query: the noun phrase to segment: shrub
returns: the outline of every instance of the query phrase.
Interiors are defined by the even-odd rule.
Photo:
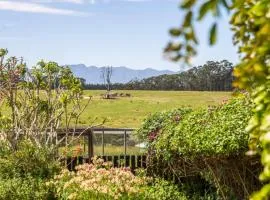
[[[136,196],[139,192],[139,188],[145,185],[147,181],[146,178],[137,177],[131,173],[131,171],[127,168],[111,168],[112,164],[109,162],[105,162],[101,159],[94,159],[92,164],[85,164],[77,167],[75,172],[71,172],[67,170],[62,170],[60,174],[56,176],[54,180],[49,183],[55,186],[57,195],[59,198],[68,199],[94,199],[98,197],[100,199],[108,199],[128,198],[131,196]]]
[[[198,184],[197,179],[202,179],[206,186],[210,184],[217,189],[217,193],[223,198],[228,198],[228,196],[236,196],[240,199],[247,198],[251,192],[257,189],[260,185],[256,178],[261,168],[258,158],[246,158],[245,153],[248,149],[248,144],[249,136],[245,129],[252,114],[252,109],[253,105],[247,96],[242,95],[218,106],[198,109],[193,111],[183,112],[187,110],[180,109],[181,115],[175,120],[174,114],[176,111],[157,113],[145,120],[141,128],[137,131],[137,135],[141,138],[146,139],[148,145],[149,159],[150,164],[148,170],[149,174],[153,176],[164,176],[165,173],[167,178],[176,177],[177,181],[182,182],[183,180],[194,184]],[[229,174],[237,174],[237,176],[230,176]]]
[[[171,153],[189,157],[194,156],[229,155],[242,153],[246,151],[248,147],[248,135],[245,131],[245,128],[252,113],[252,105],[247,97],[238,97],[218,106],[205,108],[192,111],[184,108],[167,112],[156,113],[143,121],[142,127],[137,132],[138,137],[145,139],[148,143],[148,147],[155,150],[155,153],[162,155],[164,157],[170,157]]]
[[[44,199],[54,199],[54,194],[52,193],[50,188],[44,184],[57,173],[60,169],[59,165],[51,151],[45,147],[38,147],[28,140],[23,140],[18,144],[17,149],[13,149],[9,146],[2,142],[0,145],[0,199],[16,199],[24,200],[35,199],[39,200]]]
[[[37,200],[54,199],[53,193],[50,192],[50,188],[48,188],[45,184],[44,180],[38,178],[34,178],[30,176],[23,178],[19,178],[1,179],[0,177],[0,199],[3,200],[11,199],[18,200],[26,200],[33,199]]]
[[[0,145],[0,178],[26,177],[30,176],[45,179],[51,178],[56,173],[60,170],[59,163],[55,159],[55,155],[54,157],[53,151],[45,147],[38,147],[28,140],[22,140],[19,144],[16,150],[11,149],[10,147],[4,144]]]
[[[145,191],[144,195],[144,199],[150,199],[157,200],[155,199],[162,200],[188,200],[187,196],[184,192],[180,192],[178,186],[174,184],[173,184],[168,181],[161,179],[157,178],[159,179],[152,180],[154,181],[149,185]]]
[[[165,180],[157,179],[153,179],[144,175],[140,175],[136,176],[132,174],[129,168],[112,168],[111,162],[105,162],[101,159],[95,159],[93,164],[85,164],[77,167],[77,172],[71,172],[67,170],[64,170],[47,184],[54,187],[58,198],[63,199],[77,199],[81,200],[86,199],[148,199],[174,200],[181,199],[186,199],[183,193],[180,192],[178,187]]]
[[[176,126],[182,120],[184,116],[191,112],[193,110],[190,108],[181,108],[170,111],[164,112],[158,112],[151,115],[147,118],[144,121],[141,127],[137,131],[137,135],[141,140],[149,142],[148,143],[148,145],[153,142],[155,138],[159,135],[163,128],[167,126]]]
[[[170,149],[177,152],[183,156],[216,156],[220,155],[225,156],[242,154],[246,152],[248,148],[248,142],[249,136],[245,129],[252,114],[252,105],[247,98],[236,98],[222,105],[206,109],[202,109],[193,112],[183,119],[180,124],[175,127],[174,135],[172,137],[170,141]]]

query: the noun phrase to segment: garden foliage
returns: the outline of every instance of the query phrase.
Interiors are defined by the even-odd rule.
[[[58,128],[64,128],[67,130],[70,128],[71,124],[76,125],[81,114],[87,106],[90,100],[86,104],[82,104],[83,93],[79,79],[74,76],[69,68],[64,66],[60,66],[55,62],[46,62],[42,60],[30,70],[22,60],[15,57],[7,57],[8,50],[0,49],[0,108],[4,108],[0,110],[0,136],[3,140],[8,141],[13,148],[16,148],[17,143],[22,138],[28,138],[38,146],[49,146],[56,149],[66,138],[58,139],[56,132]],[[7,110],[4,117],[1,110]]]
[[[198,44],[195,21],[209,20],[207,16],[212,15],[212,24],[209,30],[209,42],[211,45],[217,43],[218,27],[218,19],[223,16],[223,11],[226,10],[230,13],[230,23],[233,34],[233,43],[238,46],[238,51],[240,59],[234,70],[235,81],[234,86],[249,90],[252,95],[255,105],[254,113],[246,130],[250,133],[249,155],[260,154],[264,169],[259,178],[263,181],[268,183],[258,192],[252,196],[252,199],[258,200],[263,199],[269,199],[270,195],[270,138],[270,122],[269,118],[270,110],[270,84],[269,80],[270,70],[270,64],[269,60],[270,52],[270,0],[210,0],[206,1],[190,0],[181,1],[180,9],[184,12],[183,20],[180,26],[170,30],[170,34],[176,39],[169,43],[165,49],[165,51],[169,58],[174,61],[182,61],[189,63],[192,57],[197,54],[196,45]]]
[[[81,200],[102,199],[106,200],[111,199],[142,199],[181,200],[187,199],[184,193],[179,192],[179,188],[167,181],[157,179],[157,180],[141,175],[136,176],[131,172],[129,168],[113,168],[111,162],[105,162],[101,159],[94,159],[92,164],[85,164],[77,167],[77,172],[71,172],[67,170],[64,170],[47,184],[54,188],[58,198],[61,199],[76,199]]]
[[[148,170],[150,174],[160,176],[166,174],[166,178],[175,177],[180,182],[190,180],[185,177],[192,177],[198,180],[202,178],[206,185],[209,184],[216,188],[221,198],[226,199],[230,195],[240,198],[247,198],[251,192],[258,188],[258,183],[250,182],[259,172],[260,168],[256,157],[253,161],[257,165],[253,165],[251,160],[245,158],[245,153],[248,149],[249,134],[245,130],[252,113],[252,104],[248,96],[242,95],[228,101],[218,106],[198,109],[193,111],[187,108],[182,108],[167,112],[157,113],[152,115],[144,121],[141,128],[137,131],[137,135],[147,142],[150,166]],[[240,176],[228,176],[228,173],[236,173]],[[251,174],[243,172],[250,169]],[[244,183],[240,182],[242,179],[246,179]]]
[[[145,120],[141,128],[137,132],[138,136],[143,139],[146,140],[149,147],[155,149],[156,153],[169,156],[172,152],[188,158],[198,156],[223,156],[243,154],[248,148],[248,133],[244,130],[252,113],[252,105],[248,98],[243,97],[239,97],[221,105],[200,109],[192,111],[188,108],[183,108],[167,112],[155,113]]]
[[[43,200],[44,199],[53,199],[54,195],[51,191],[49,187],[47,187],[45,183],[61,170],[58,162],[54,158],[49,149],[43,148],[39,148],[29,140],[24,140],[19,142],[19,143],[15,152],[8,144],[2,143],[0,145],[0,199],[13,199],[15,200],[20,199],[24,200],[33,199]]]
[[[6,58],[8,51],[4,49],[0,49],[0,199],[52,199],[54,195],[45,184],[59,169],[59,163],[57,159],[57,148],[65,142],[65,146],[68,147],[70,141],[65,140],[68,136],[66,131],[66,136],[60,139],[57,135],[57,128],[64,128],[68,130],[70,123],[77,124],[80,115],[89,103],[82,105],[82,90],[80,82],[72,73],[68,67],[63,67],[54,62],[47,62],[41,61],[34,67],[31,70],[27,68],[23,60],[15,57]],[[75,136],[71,136],[71,141],[76,140]]]

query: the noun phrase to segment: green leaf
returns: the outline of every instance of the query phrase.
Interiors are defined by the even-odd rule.
[[[217,37],[217,23],[214,23],[211,28],[210,33],[210,40],[209,41],[210,45],[214,45],[216,43]]]
[[[193,27],[191,27],[191,31],[190,35],[191,33],[191,38],[195,44],[198,44],[199,43],[197,38],[196,35],[196,34]]]
[[[184,20],[183,27],[189,27],[191,24],[192,19],[193,15],[192,11],[189,11],[186,15]]]
[[[182,4],[181,3],[180,7],[185,9],[190,8],[196,3],[196,0],[184,0]]]
[[[175,44],[172,44],[170,48],[171,48],[171,51],[180,51],[182,47],[182,44],[178,43],[173,43]]]
[[[0,57],[2,57],[6,55],[7,55],[8,51],[7,49],[0,48]]]
[[[198,20],[202,20],[200,19],[204,18],[205,15],[212,9],[213,5],[213,1],[211,0],[210,0],[205,3],[200,7]]]
[[[181,35],[182,31],[178,28],[172,28],[172,30],[171,28],[169,32],[171,36],[173,36],[177,37]]]

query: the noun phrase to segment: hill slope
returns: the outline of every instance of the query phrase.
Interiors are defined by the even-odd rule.
[[[125,67],[113,67],[112,82],[115,83],[126,83],[132,80],[136,80],[136,79],[140,80],[154,76],[157,76],[165,74],[173,74],[177,72],[175,72],[167,70],[157,70],[149,68],[147,68],[143,70],[138,70],[132,69]],[[101,78],[101,68],[95,66],[91,66],[87,67],[86,65],[82,64],[79,64],[75,65],[68,65],[71,69],[74,74],[78,77],[86,79],[86,83],[97,84],[102,84],[103,80]]]
[[[157,76],[154,76],[140,80],[134,80],[127,83],[121,84],[119,83],[111,85],[113,89],[128,90],[170,90],[203,91],[229,91],[233,90],[233,64],[226,60],[219,61],[221,62],[213,61],[209,61],[201,66],[190,68],[189,70],[178,73],[172,74],[165,74]],[[96,84],[85,84],[84,87],[86,89],[103,89],[106,87],[104,85]]]

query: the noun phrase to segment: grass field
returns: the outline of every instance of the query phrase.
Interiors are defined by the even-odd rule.
[[[145,117],[153,112],[167,110],[184,106],[190,106],[193,108],[198,107],[202,107],[210,105],[215,105],[219,103],[223,100],[231,97],[231,92],[205,92],[183,91],[127,91],[129,90],[121,91],[112,91],[112,93],[127,93],[131,94],[131,97],[120,97],[116,99],[107,100],[100,97],[100,93],[101,94],[105,93],[105,91],[97,90],[84,90],[85,96],[93,96],[93,99],[88,107],[81,117],[80,124],[84,126],[88,125],[95,119],[94,124],[99,124],[105,117],[108,121],[103,126],[110,127],[120,127],[137,128]]]
[[[120,155],[124,155],[124,146],[117,146],[114,145],[110,146],[104,146],[104,155],[109,156]],[[88,156],[88,146],[86,145],[81,144],[81,145],[75,145],[70,148],[70,156],[73,155],[73,156],[77,155]],[[127,155],[141,155],[145,153],[146,149],[141,148],[133,146],[127,146],[127,152],[126,150]],[[94,145],[93,150],[94,148],[94,155],[98,155],[98,156],[102,155],[102,146]],[[64,150],[65,152],[65,147],[63,147],[59,148],[59,150],[60,155],[65,155]],[[81,147],[81,151],[78,155],[77,150],[79,146]]]

